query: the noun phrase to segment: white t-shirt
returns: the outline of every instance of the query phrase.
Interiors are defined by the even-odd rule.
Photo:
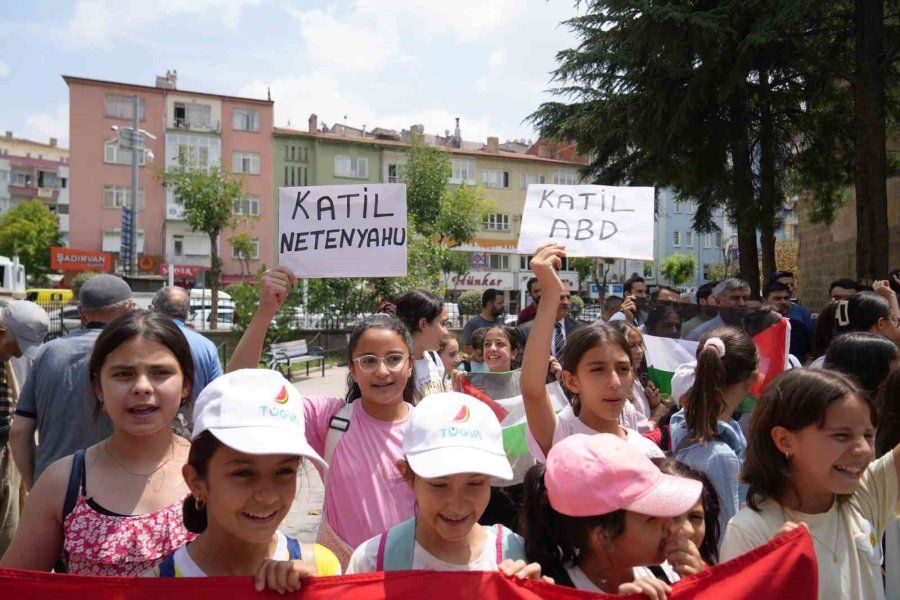
[[[748,507],[739,511],[728,523],[721,553],[722,563],[765,544],[788,521],[805,522],[811,533],[818,562],[819,600],[881,600],[885,598],[880,565],[882,554],[880,544],[885,528],[894,518],[898,508],[898,482],[892,451],[870,464],[863,476],[859,487],[850,499],[842,503],[836,501],[827,513],[807,514],[785,510],[773,500],[767,499],[760,505],[761,511],[757,512]]]
[[[580,433],[591,435],[599,433],[586,425],[574,414],[574,410],[570,405],[554,416],[556,420],[551,446],[572,435]],[[665,455],[657,445],[634,430],[627,427],[622,428],[626,433],[626,441],[636,446],[649,458],[663,458]],[[529,426],[526,430],[526,439],[529,450],[534,458],[540,462],[545,462],[546,458],[535,440]]]
[[[428,395],[445,391],[444,388],[444,369],[442,361],[435,359],[432,352],[425,352],[423,358],[415,360],[413,373],[414,381],[414,388],[418,396],[422,398]]]
[[[610,594],[618,591],[606,592],[589,579],[577,565],[572,567],[566,567],[566,571],[576,589],[590,592]],[[648,567],[633,567],[633,574],[634,580],[641,578],[647,578],[658,579]],[[666,561],[660,566],[668,577],[670,583],[674,583],[680,580],[679,576]]]
[[[463,565],[449,563],[433,556],[416,541],[413,552],[412,570],[453,571],[497,571],[498,567],[497,559],[497,535],[490,528],[483,528],[486,536],[484,547],[480,556],[470,563]],[[381,535],[379,534],[365,542],[355,549],[350,559],[347,569],[346,574],[375,572],[377,568],[377,558]]]

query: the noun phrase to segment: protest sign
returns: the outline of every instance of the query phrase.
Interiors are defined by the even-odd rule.
[[[551,242],[564,244],[569,257],[597,257],[654,260],[654,187],[622,187],[583,185],[528,185],[517,252],[521,254],[533,254],[539,246]]]
[[[617,598],[621,596],[596,594],[538,581],[511,579],[498,573],[470,572],[403,571],[305,579],[299,592],[290,596],[299,600],[353,600],[414,599],[449,600],[478,598],[485,600],[574,600]],[[668,597],[673,600],[755,600],[759,598],[790,598],[794,600],[815,600],[818,595],[817,564],[811,538],[807,529],[800,527],[747,554],[676,583]],[[159,600],[192,600],[196,598],[213,598],[217,600],[257,600],[276,596],[272,592],[261,594],[254,591],[252,577],[169,578],[75,576],[0,569],[0,599],[62,598],[69,600]]]
[[[300,278],[405,276],[407,272],[407,240],[406,186],[402,184],[360,184],[358,185],[287,187],[279,188],[279,264],[288,267]]]

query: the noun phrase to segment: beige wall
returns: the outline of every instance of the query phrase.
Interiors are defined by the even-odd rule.
[[[834,280],[847,277],[856,279],[856,257],[857,227],[855,194],[851,187],[849,191],[850,200],[839,212],[835,221],[831,226],[811,223],[803,200],[798,205],[798,232],[800,244],[799,257],[799,294],[802,301],[810,310],[817,311],[829,301],[828,286]],[[888,179],[889,265],[891,269],[900,268],[900,178]]]

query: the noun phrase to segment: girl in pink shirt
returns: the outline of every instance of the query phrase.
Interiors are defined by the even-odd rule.
[[[304,402],[307,441],[328,463],[329,469],[319,467],[325,486],[324,512],[318,542],[333,551],[345,568],[356,545],[414,516],[414,496],[396,466],[403,457],[402,439],[413,408],[413,343],[408,331],[398,319],[386,314],[375,314],[356,324],[349,341],[349,391],[345,397],[305,397]],[[285,267],[278,267],[264,273],[260,285],[260,306],[234,353],[228,370],[257,367],[268,326],[297,279]]]

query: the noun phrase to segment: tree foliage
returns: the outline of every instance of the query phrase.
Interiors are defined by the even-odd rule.
[[[16,205],[0,217],[0,254],[10,257],[17,255],[25,269],[27,281],[32,285],[45,285],[48,281],[47,276],[50,271],[51,256],[50,251],[51,246],[59,246],[61,242],[58,217],[40,200],[31,200]]]
[[[553,75],[558,95],[568,100],[544,103],[531,117],[545,137],[577,141],[579,153],[593,158],[583,174],[601,184],[672,186],[680,197],[699,200],[694,227],[702,233],[713,229],[712,210],[724,205],[730,220],[737,225],[741,270],[756,292],[759,286],[757,230],[761,239],[764,271],[775,268],[774,236],[785,195],[793,187],[804,187],[816,196],[817,215],[832,215],[853,160],[846,151],[853,147],[852,86],[836,77],[835,65],[848,65],[847,72],[854,70],[847,40],[853,40],[854,15],[845,2],[800,0],[711,0],[702,3],[666,0],[594,0],[581,3],[585,13],[567,22],[579,38],[579,46],[558,53],[558,67]],[[896,57],[897,38],[893,42],[882,58],[889,66]],[[897,15],[885,15],[891,31]]]
[[[681,285],[693,279],[697,264],[696,258],[693,254],[677,253],[665,258],[660,265],[659,272],[676,287]]]
[[[234,201],[244,197],[243,178],[224,171],[214,164],[207,169],[198,168],[188,157],[181,155],[179,159],[178,165],[170,167],[160,175],[165,185],[171,189],[182,204],[185,220],[192,230],[206,233],[210,241],[210,287],[212,295],[212,303],[210,311],[210,327],[215,330],[217,323],[218,293],[220,284],[222,263],[219,254],[218,242],[220,233],[238,225],[240,221],[233,213]]]

